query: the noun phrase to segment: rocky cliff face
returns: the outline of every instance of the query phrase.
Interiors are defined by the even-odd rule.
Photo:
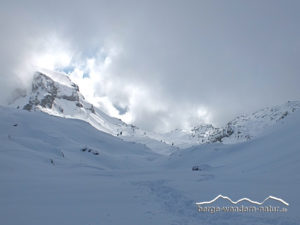
[[[295,111],[300,109],[300,101],[290,101],[282,105],[272,107],[268,107],[257,111],[251,114],[247,114],[239,116],[229,122],[223,127],[217,128],[210,124],[202,124],[194,127],[189,131],[175,130],[168,133],[164,136],[163,140],[167,140],[167,143],[174,143],[175,146],[183,146],[185,147],[193,145],[218,142],[226,144],[231,144],[243,142],[248,141],[257,137],[265,131],[273,126],[277,123],[284,122],[284,119],[295,112]]]
[[[223,128],[216,128],[210,125],[203,125],[199,127],[195,127],[192,131],[191,136],[205,143],[217,142],[228,143],[235,143],[247,141],[256,137],[262,133],[265,130],[269,128],[275,124],[284,120],[288,116],[300,109],[300,101],[290,101],[282,105],[272,107],[268,107],[257,111],[251,114],[242,115],[237,117],[231,121],[226,124]]]
[[[61,73],[49,72],[46,73],[42,72],[36,72],[33,78],[31,91],[26,95],[20,96],[13,104],[15,107],[30,111],[34,111],[36,110],[45,112],[52,115],[70,118],[74,118],[84,120],[100,130],[116,135],[122,131],[123,129],[126,130],[127,125],[118,119],[110,117],[100,110],[93,106],[93,105],[86,101],[82,94],[81,94],[77,85],[71,81],[69,77]]]
[[[85,100],[77,85],[71,81],[69,77],[64,74],[48,71],[44,72],[36,72],[34,76],[30,93],[26,95],[22,94],[12,105],[29,111],[36,110],[42,111],[52,115],[83,120],[89,123],[96,128],[113,135],[118,136],[125,140],[143,143],[150,145],[158,146],[157,148],[165,147],[165,145],[183,148],[199,144],[219,142],[224,143],[238,143],[253,139],[258,136],[264,131],[275,124],[281,121],[300,108],[300,102],[296,101],[277,106],[265,108],[256,112],[251,114],[238,116],[223,127],[218,128],[208,124],[196,126],[189,131],[185,131],[177,129],[165,134],[160,134],[151,132],[147,132],[132,125],[127,124],[118,119],[110,117],[102,111]]]
[[[27,104],[23,106],[23,109],[28,110],[33,110],[39,107],[45,108],[52,109],[57,107],[61,113],[65,110],[55,102],[59,99],[69,101],[74,103],[74,106],[82,108],[83,106],[82,102],[84,98],[79,91],[79,87],[69,79],[69,85],[63,85],[55,81],[48,76],[40,72],[36,72],[33,79],[32,85],[32,89],[30,94],[29,99]]]

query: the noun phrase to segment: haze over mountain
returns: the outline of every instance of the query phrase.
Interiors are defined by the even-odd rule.
[[[109,116],[100,109],[88,102],[80,92],[79,88],[66,74],[45,70],[40,72],[36,72],[33,79],[31,90],[27,94],[23,93],[15,99],[11,106],[30,111],[37,110],[53,115],[68,118],[73,118],[83,120],[89,123],[97,129],[113,135],[118,136],[125,140],[143,143],[157,152],[168,154],[176,147],[185,148],[197,144],[220,142],[225,143],[237,143],[247,141],[257,137],[266,130],[282,120],[300,108],[300,102],[294,101],[278,106],[265,108],[249,115],[244,114],[237,117],[229,122],[223,127],[217,128],[210,124],[195,124],[191,130],[183,130],[179,129],[166,133],[158,133],[141,129],[133,125],[127,124],[118,119]]]
[[[0,60],[1,71],[0,102],[3,103],[13,90],[21,84],[31,85],[31,75],[37,67],[66,72],[75,79],[86,99],[112,116],[117,117],[128,123],[132,123],[144,129],[161,132],[170,131],[176,128],[189,129],[197,122],[212,123],[215,127],[223,126],[229,121],[240,114],[253,112],[267,106],[279,105],[288,100],[299,100],[300,92],[298,85],[300,81],[299,70],[300,45],[299,16],[300,2],[295,0],[287,1],[277,0],[271,3],[257,0],[242,2],[233,0],[225,1],[211,1],[205,2],[192,0],[188,3],[181,1],[136,1],[132,0],[122,1],[76,1],[75,5],[67,1],[36,1],[32,0],[24,2],[3,0],[0,4],[1,29],[0,46],[1,51]]]

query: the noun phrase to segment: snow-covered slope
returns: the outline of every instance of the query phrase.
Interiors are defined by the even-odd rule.
[[[133,125],[130,125],[125,123],[119,119],[111,117],[106,114],[98,108],[93,106],[91,103],[87,102],[79,90],[78,86],[70,80],[70,78],[65,74],[44,70],[41,72],[37,72],[34,74],[31,91],[26,96],[21,96],[14,102],[10,105],[17,108],[32,111],[41,111],[56,116],[67,118],[79,119],[87,122],[99,130],[121,138],[128,141],[132,141],[145,144],[153,150],[162,154],[169,154],[174,148],[167,144],[154,139],[146,135],[148,132],[144,131]]]
[[[242,115],[234,119],[221,128],[217,128],[209,124],[202,124],[193,128],[189,131],[177,130],[162,134],[143,130],[133,125],[129,125],[116,118],[110,117],[98,108],[85,100],[77,85],[71,81],[67,75],[61,73],[44,70],[34,75],[31,92],[24,96],[20,96],[11,106],[31,111],[41,111],[53,115],[62,117],[79,119],[88,122],[97,129],[121,138],[128,141],[136,142],[145,144],[154,151],[163,154],[170,154],[178,148],[185,148],[200,144],[208,143],[221,142],[225,144],[244,142],[257,137],[275,124],[283,121],[288,116],[292,114],[300,108],[300,101],[291,102],[278,106],[266,108],[249,115]]]
[[[69,77],[63,74],[54,72],[47,71],[47,73],[37,72],[35,73],[32,84],[32,89],[30,93],[24,97],[20,98],[13,103],[14,106],[30,111],[34,111],[38,110],[52,115],[70,118],[80,119],[88,122],[98,129],[105,132],[115,135],[119,134],[121,131],[125,134],[132,134],[135,130],[133,126],[130,126],[118,119],[110,117],[86,101],[80,92],[78,86],[71,81]]]
[[[280,225],[284,224],[295,225],[299,224],[300,194],[300,179],[298,171],[300,170],[300,112],[296,111],[285,119],[283,123],[275,123],[273,127],[256,138],[239,144],[226,144],[216,143],[204,144],[178,151],[169,156],[155,154],[143,144],[129,143],[94,128],[84,121],[50,116],[40,112],[31,112],[4,107],[0,107],[0,139],[1,143],[0,154],[0,212],[1,224],[10,225],[24,224],[39,225],[58,224],[62,225],[103,224],[109,225],[120,224],[142,224],[146,225],[159,224],[169,225],[173,224],[190,225],[206,224],[211,225],[227,224],[234,225],[246,224],[257,225]],[[198,213],[194,202],[210,200],[220,194],[228,196],[234,200],[246,197],[260,202],[270,195],[281,198],[290,204],[286,213]],[[267,202],[272,205],[283,207],[279,202]],[[192,171],[192,166],[198,166],[200,171]]]
[[[199,144],[220,142],[224,144],[237,143],[245,142],[258,137],[278,123],[284,123],[286,117],[291,115],[300,109],[300,101],[290,101],[285,104],[266,108],[257,111],[251,114],[247,114],[239,116],[234,119],[226,124],[223,128],[217,128],[209,124],[196,126],[190,131],[175,130],[165,135],[165,139],[172,140],[173,138],[173,142],[177,147],[177,145],[186,147]]]
[[[267,130],[273,127],[278,123],[284,123],[285,118],[291,115],[300,109],[300,101],[290,101],[282,105],[272,107],[268,107],[257,111],[251,114],[247,115],[242,115],[229,122],[224,129],[223,133],[231,135],[226,135],[221,139],[223,143],[238,143],[242,142],[258,137],[262,134]],[[213,137],[217,139],[222,137],[222,133],[221,136]]]
[[[111,135],[100,131],[94,128],[87,123],[81,120],[59,118],[50,116],[40,112],[32,112],[22,111],[4,107],[0,107],[1,123],[0,121],[1,133],[1,143],[5,148],[5,153],[13,160],[24,157],[24,161],[18,163],[28,165],[29,160],[26,160],[26,154],[32,155],[32,160],[36,160],[46,164],[67,165],[70,160],[76,161],[83,166],[87,166],[86,161],[88,162],[88,166],[94,166],[100,169],[130,168],[132,164],[139,163],[143,165],[157,156],[156,154],[144,145],[136,143],[127,142]],[[131,157],[143,157],[145,161],[134,159]],[[21,155],[16,157],[16,153]],[[7,164],[2,162],[2,166]]]

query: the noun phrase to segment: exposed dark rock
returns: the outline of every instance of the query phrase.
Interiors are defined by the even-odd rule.
[[[32,109],[32,104],[29,103],[27,104],[23,107],[24,110],[31,111]]]
[[[280,118],[278,120],[284,119],[288,114],[287,110],[286,112],[284,112]]]
[[[95,114],[95,110],[93,105],[91,105],[91,107],[89,109],[91,112]]]
[[[46,95],[42,100],[40,104],[42,107],[47,108],[52,108],[53,103],[55,99],[55,96],[53,95]]]
[[[192,171],[197,171],[202,170],[198,167],[200,166],[193,166],[192,169]]]
[[[78,103],[77,101],[76,106],[82,108],[83,106],[79,101]]]
[[[73,86],[78,93],[79,91],[79,89],[78,84],[77,86],[74,82],[72,85],[72,88]]]
[[[80,100],[79,87],[73,83],[71,85],[73,89],[71,89],[71,94],[61,93],[59,84],[45,74],[38,72],[36,72],[32,83],[32,87],[31,96],[28,103],[22,109],[30,111],[39,105],[44,108],[52,108],[55,103],[55,99],[63,99],[76,102],[76,106],[81,108],[84,106],[79,102]],[[58,105],[58,110],[62,113],[65,111]],[[95,110],[92,104],[91,106],[91,112],[95,113]]]
[[[232,123],[230,122],[224,127],[226,128],[220,129],[221,128],[216,128],[214,133],[209,137],[209,142],[213,142],[211,143],[218,142],[222,142],[222,139],[226,137],[228,137],[232,135],[233,135],[234,131],[232,127]]]
[[[94,155],[99,155],[99,152],[91,148],[85,147],[81,149],[82,152],[86,152],[91,153]]]
[[[196,165],[192,167],[192,170],[195,171],[207,171],[211,169],[211,166],[207,164],[203,164],[201,165]]]
[[[77,93],[72,93],[72,95],[70,96],[65,95],[59,96],[57,97],[70,101],[79,101],[79,97]]]

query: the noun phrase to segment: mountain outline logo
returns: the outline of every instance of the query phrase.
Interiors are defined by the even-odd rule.
[[[220,198],[227,200],[233,204],[238,204],[238,203],[243,201],[247,201],[253,204],[260,205],[264,204],[267,200],[272,199],[278,201],[287,206],[289,206],[289,203],[288,203],[282,199],[271,195],[266,198],[261,202],[255,201],[248,198],[242,198],[236,201],[234,201],[230,198],[227,196],[225,196],[220,194],[213,199],[209,201],[198,202],[194,203],[199,206],[199,205],[210,204],[216,201]]]

